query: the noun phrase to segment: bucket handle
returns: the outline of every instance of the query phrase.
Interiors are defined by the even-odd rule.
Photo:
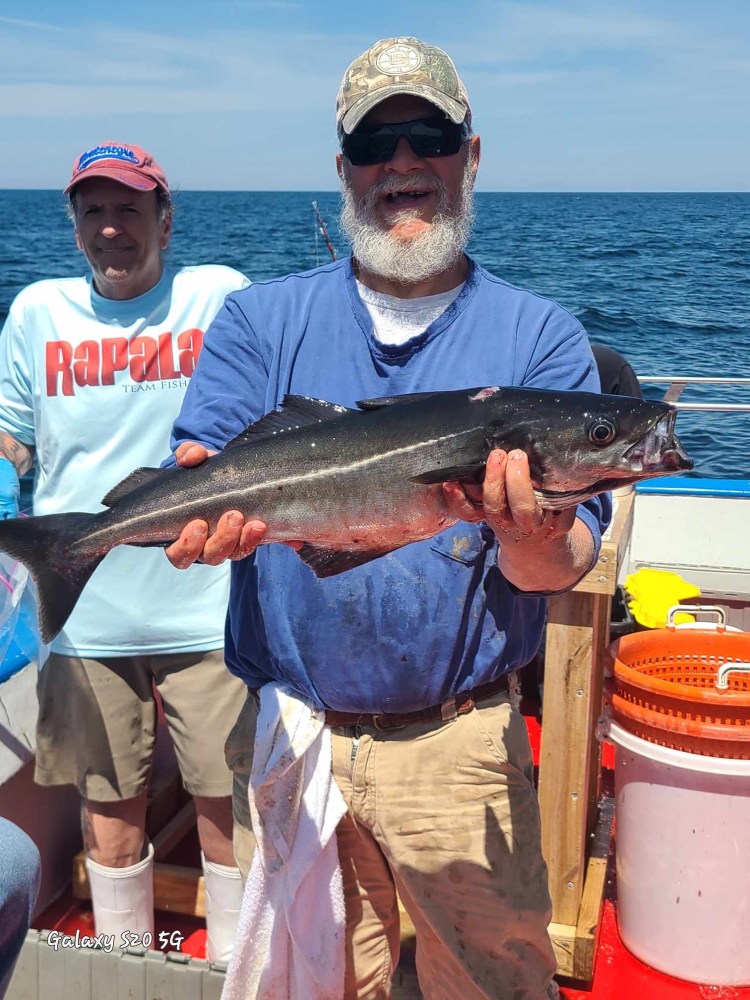
[[[720,629],[726,625],[726,613],[723,607],[710,605],[695,605],[679,604],[670,607],[667,613],[666,626],[670,628],[680,627],[675,624],[674,618],[678,612],[685,612],[691,614],[698,612],[706,614],[714,614],[717,619],[717,627]]]
[[[750,662],[727,662],[717,669],[717,678],[715,683],[715,687],[720,690],[727,690],[729,687],[729,675],[734,672],[741,673],[750,673]]]

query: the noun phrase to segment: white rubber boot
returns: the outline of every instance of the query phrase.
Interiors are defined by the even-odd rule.
[[[244,888],[239,868],[209,862],[201,852],[201,860],[205,884],[206,929],[207,933],[206,956],[209,962],[228,963],[232,952],[242,900]]]
[[[136,935],[142,944],[145,933],[152,935],[145,946],[153,948],[154,932],[153,880],[153,847],[149,842],[146,857],[135,865],[123,868],[107,868],[87,858],[86,864],[91,892],[96,934],[114,935],[114,947],[122,947],[124,943],[138,946],[134,940]],[[123,942],[122,936],[126,931],[127,935]]]

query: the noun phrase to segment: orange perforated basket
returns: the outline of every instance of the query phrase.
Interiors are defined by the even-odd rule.
[[[750,634],[718,628],[668,628],[625,635],[609,646],[610,668],[613,677],[608,686],[612,717],[623,728],[642,739],[677,750],[716,757],[750,759]]]

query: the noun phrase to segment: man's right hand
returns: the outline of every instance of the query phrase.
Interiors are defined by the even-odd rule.
[[[265,524],[258,520],[246,521],[242,512],[229,510],[219,519],[215,532],[210,535],[208,523],[199,519],[186,524],[177,540],[164,550],[169,560],[177,569],[186,569],[197,560],[207,565],[219,565],[227,559],[237,560],[250,555],[261,542],[267,529]],[[196,443],[186,442],[178,447],[175,453],[176,464],[184,467],[197,466],[215,453]]]
[[[0,519],[15,518],[19,517],[20,484],[17,470],[11,461],[3,455],[0,459]]]

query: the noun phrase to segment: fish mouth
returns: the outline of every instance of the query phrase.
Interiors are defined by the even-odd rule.
[[[623,455],[623,465],[638,478],[645,478],[665,473],[674,473],[693,470],[694,462],[686,452],[675,432],[675,426],[677,411],[671,407],[643,436],[640,440],[625,451]]]
[[[603,477],[591,484],[575,490],[563,491],[534,490],[540,507],[552,510],[563,510],[604,492],[610,491],[649,478],[689,471],[693,469],[695,463],[685,451],[675,432],[676,410],[671,408],[652,425],[640,439],[624,451],[616,474]]]
[[[576,506],[580,503],[597,495],[622,486],[632,480],[611,478],[600,480],[590,486],[578,490],[562,491],[555,491],[533,490],[539,507],[554,511],[561,511]]]

